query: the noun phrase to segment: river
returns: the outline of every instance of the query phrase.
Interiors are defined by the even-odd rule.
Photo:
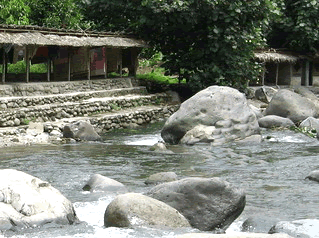
[[[83,192],[82,188],[91,175],[98,173],[118,181],[126,185],[131,192],[143,193],[151,188],[143,183],[149,175],[159,172],[174,171],[179,178],[192,177],[218,177],[222,178],[246,191],[246,206],[242,214],[228,229],[227,233],[238,232],[243,221],[248,217],[257,216],[273,221],[282,220],[289,221],[308,218],[315,219],[319,217],[319,184],[305,179],[309,172],[319,168],[318,160],[319,142],[315,139],[290,131],[263,131],[263,137],[268,138],[259,144],[250,144],[233,143],[217,147],[212,147],[206,144],[191,146],[183,146],[179,145],[167,147],[175,153],[161,153],[150,151],[150,146],[161,140],[160,131],[163,123],[149,125],[135,130],[121,130],[103,135],[105,141],[101,143],[85,143],[7,148],[0,148],[0,165],[2,169],[9,168],[20,170],[49,182],[66,196],[73,204],[81,223],[76,225],[48,225],[44,227],[37,227],[16,231],[1,232],[0,237],[34,238],[55,237],[97,238],[108,237],[126,237],[130,238],[169,237],[197,230],[166,230],[143,227],[135,229],[123,228],[105,228],[103,224],[104,212],[107,206],[114,198],[115,194]]]

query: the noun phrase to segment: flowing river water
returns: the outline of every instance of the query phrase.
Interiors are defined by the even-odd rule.
[[[315,139],[290,131],[263,131],[264,142],[257,144],[251,143],[247,144],[235,143],[215,147],[205,144],[190,146],[175,145],[167,148],[175,153],[162,153],[150,151],[150,147],[161,139],[160,132],[163,124],[157,123],[135,130],[121,130],[106,134],[104,143],[85,143],[7,148],[0,149],[0,163],[1,169],[9,168],[20,170],[49,182],[66,196],[73,204],[81,223],[76,225],[48,225],[44,227],[37,227],[16,231],[8,231],[0,233],[0,237],[42,237],[66,237],[87,238],[118,237],[138,238],[161,237],[173,237],[179,234],[199,231],[192,229],[178,230],[162,229],[143,227],[133,229],[129,228],[107,228],[103,226],[104,213],[107,206],[114,198],[116,194],[83,192],[82,188],[91,175],[98,173],[118,181],[126,185],[130,192],[144,193],[151,188],[143,183],[149,175],[159,172],[174,171],[179,178],[192,177],[219,177],[246,191],[246,207],[238,219],[228,228],[227,233],[239,232],[242,222],[249,217],[260,217],[271,222],[280,221],[291,221],[301,219],[315,219],[319,217],[319,183],[305,179],[309,172],[319,168],[319,142]],[[266,221],[263,225],[265,230],[270,226]]]

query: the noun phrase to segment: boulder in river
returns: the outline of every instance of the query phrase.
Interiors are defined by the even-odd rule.
[[[259,119],[258,120],[259,126],[265,128],[274,128],[279,127],[286,128],[296,125],[288,118],[286,118],[274,115],[268,115],[263,117]]]
[[[231,141],[243,139],[251,135],[259,134],[260,130],[255,113],[253,111],[248,105],[245,95],[233,88],[222,86],[211,86],[199,92],[192,97],[182,103],[178,111],[168,118],[161,132],[161,135],[165,142],[172,144],[177,144],[181,142],[187,144],[193,144],[199,142],[212,142],[218,144]]]
[[[25,227],[40,226],[47,223],[72,224],[79,221],[75,213],[72,203],[48,183],[30,175],[20,171],[11,169],[0,170],[0,230],[13,229],[16,227],[24,228]]]
[[[275,226],[273,226],[269,232],[269,234],[280,233],[285,233],[293,237],[303,237],[305,238],[318,237],[318,233],[319,221],[318,219],[300,219],[302,220],[288,221],[282,221],[278,222]]]
[[[190,225],[186,218],[177,211],[177,210],[162,202],[147,196],[141,194],[135,193],[128,193],[119,195],[107,206],[104,217],[104,223],[105,227],[124,227],[147,226],[166,227],[177,228],[186,227],[190,227]]]
[[[306,179],[308,179],[314,181],[319,182],[319,170],[315,170],[311,172],[307,175]]]
[[[124,193],[128,191],[124,184],[121,183],[113,179],[103,176],[99,174],[93,174],[83,188],[83,190],[93,192],[102,191],[109,192]]]
[[[318,117],[319,113],[315,104],[310,100],[296,93],[286,89],[282,89],[277,92],[272,99],[265,111],[265,115],[275,115],[283,117],[288,118],[294,122],[295,124],[299,123],[309,117]]]
[[[94,129],[92,125],[89,122],[81,120],[73,123],[66,124],[63,129],[63,137],[66,138],[72,138],[76,140],[91,141],[99,141],[102,139],[101,138]]]
[[[147,194],[149,196],[159,200],[173,207],[183,214],[189,221],[192,227],[205,231],[209,231],[217,229],[226,229],[242,212],[245,206],[245,195],[244,191],[233,186],[229,183],[219,178],[188,178],[180,180],[166,183],[158,185],[152,188]]]
[[[147,185],[154,184],[158,184],[168,182],[175,181],[177,180],[177,176],[175,172],[161,172],[159,173],[153,174],[149,176],[145,182],[145,184],[149,184]]]

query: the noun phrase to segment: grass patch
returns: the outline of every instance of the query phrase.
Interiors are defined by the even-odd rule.
[[[12,73],[17,74],[22,73],[26,73],[26,62],[24,61],[19,61],[15,64],[8,64],[8,73]],[[47,64],[42,63],[40,64],[31,64],[30,68],[30,72],[33,73],[46,73],[47,71]],[[2,67],[0,67],[0,71],[2,74]]]
[[[166,84],[174,84],[179,83],[178,78],[164,75],[164,69],[162,68],[156,68],[151,72],[143,74],[138,74],[137,77],[139,79],[147,80],[152,81],[157,83]],[[185,80],[184,80],[180,83],[185,83]]]

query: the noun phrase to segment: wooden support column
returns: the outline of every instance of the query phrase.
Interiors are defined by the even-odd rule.
[[[262,78],[262,85],[263,87],[265,83],[265,79],[266,67],[266,63],[263,63],[263,67]]]
[[[90,49],[91,48],[87,47],[87,68],[88,72],[87,77],[90,82],[91,76],[91,71],[90,66],[91,60],[90,53]]]
[[[47,61],[47,81],[50,82],[51,70],[51,58],[49,57]]]
[[[71,81],[71,60],[72,56],[69,50],[68,53],[68,81]]]
[[[3,58],[2,73],[2,82],[4,85],[6,78],[7,68],[6,63],[7,65],[6,56],[5,50],[3,47],[3,53],[2,58]]]
[[[309,60],[306,60],[305,65],[305,86],[309,86],[309,69],[310,67]]]
[[[276,87],[278,85],[278,81],[279,67],[279,63],[277,63],[276,66],[276,83],[275,81]]]
[[[104,46],[104,54],[105,52],[104,61],[104,76],[106,80],[107,77],[107,69],[108,71],[107,66],[107,50]]]
[[[30,77],[30,65],[29,50],[27,46],[26,46],[25,50],[26,49],[25,57],[26,55],[25,61],[26,59],[26,82],[29,83]]]
[[[119,59],[119,65],[120,75],[121,79],[123,75],[122,74],[122,60],[123,54],[122,56],[122,51],[121,48],[118,56],[119,57],[118,61]]]

